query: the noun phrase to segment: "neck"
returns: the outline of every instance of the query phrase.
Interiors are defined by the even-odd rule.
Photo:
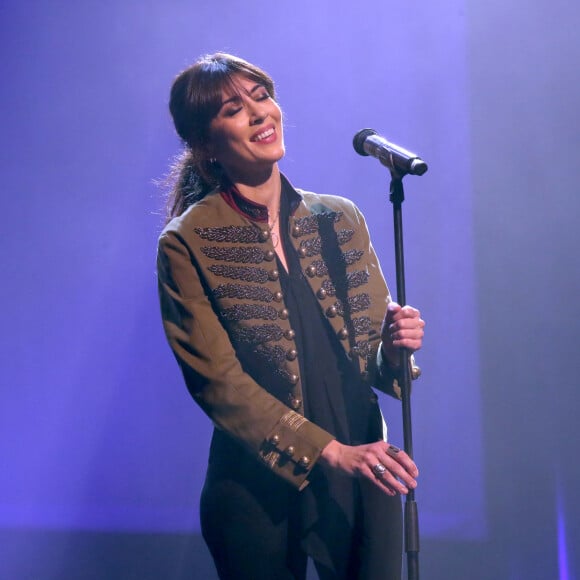
[[[244,197],[267,207],[270,215],[276,215],[279,210],[281,187],[281,180],[280,173],[277,163],[268,171],[259,175],[254,174],[250,177],[233,179],[233,183]]]

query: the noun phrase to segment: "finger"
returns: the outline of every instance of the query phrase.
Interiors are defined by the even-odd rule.
[[[403,470],[407,473],[414,479],[419,476],[419,470],[414,462],[407,453],[394,445],[388,444],[384,454],[397,464]],[[397,470],[397,474],[401,471]]]
[[[413,477],[406,469],[418,475],[418,471],[414,463],[408,455],[397,447],[386,443],[383,441],[377,441],[364,446],[364,454],[362,460],[359,464],[359,474],[371,479],[375,483],[379,482],[383,486],[398,494],[408,494],[408,488],[415,488],[417,484]]]
[[[373,486],[374,485],[383,492],[390,496],[395,496],[398,492],[390,486],[381,476],[377,476],[373,471],[372,468],[367,465],[361,471],[361,475],[372,482]]]
[[[392,340],[415,339],[422,339],[424,335],[424,328],[425,324],[419,319],[407,319],[395,322],[391,324],[387,328],[383,330],[383,335],[385,335]]]
[[[417,339],[421,339],[424,335],[424,331],[422,327],[402,328],[392,327],[389,329],[390,335],[392,340]]]
[[[424,335],[423,325],[418,324],[412,325],[402,325],[398,323],[392,324],[387,328],[384,328],[381,335],[383,341],[394,343],[395,346],[399,347],[403,346],[405,347],[410,346],[419,347]],[[420,341],[415,345],[403,344],[399,341]]]
[[[384,493],[391,496],[396,496],[399,492],[397,488],[401,486],[396,479],[387,477],[389,470],[387,469],[384,474],[377,475],[372,468],[366,465],[366,468],[362,470],[362,474]],[[379,464],[378,460],[375,465]],[[395,483],[394,487],[391,482]]]
[[[394,321],[388,325],[389,331],[393,331],[411,329],[424,329],[425,325],[425,321],[423,319],[414,317],[408,317]]]
[[[402,318],[393,319],[391,322],[385,321],[383,332],[386,330],[391,336],[397,333],[409,331],[418,335],[422,335],[426,322],[419,317],[402,317]]]
[[[420,318],[420,311],[417,309],[409,305],[406,305],[401,308],[399,315],[402,318]]]
[[[387,467],[382,464],[385,468],[384,472],[379,474],[375,473],[375,477],[384,486],[399,494],[406,495],[408,492],[408,488],[415,486],[412,479],[406,486],[405,482],[400,481],[397,473],[393,471],[391,466]],[[399,470],[404,473],[404,471],[398,464],[394,463],[395,469]]]
[[[414,352],[420,348],[422,344],[422,337],[414,338],[403,337],[401,338],[395,338],[391,340],[394,347],[399,348],[405,348]]]
[[[383,460],[386,466],[399,478],[412,487],[416,487],[417,484],[416,479],[419,474],[418,468],[412,459],[403,450],[391,445],[384,451],[384,457],[389,458]]]
[[[418,469],[415,463],[407,453],[403,450],[392,444],[387,444],[385,451],[386,454],[393,459],[398,463],[404,467],[413,477],[417,477],[419,473]]]
[[[384,442],[380,441],[371,445],[372,453],[368,455],[364,465],[371,467],[371,471],[375,477],[388,487],[398,493],[406,494],[409,488],[417,487],[413,477],[409,475],[393,456],[398,456],[402,451],[394,446],[386,446]],[[408,463],[409,457],[404,453],[405,457],[400,458],[404,463]]]
[[[411,353],[418,351],[422,346],[422,338],[413,339],[405,338],[403,339],[395,339],[390,341],[393,348],[400,349],[405,349]]]
[[[392,318],[395,320],[399,320],[405,318],[420,318],[420,311],[412,306],[407,305],[402,307],[397,303],[390,303],[387,308],[387,312],[389,312],[389,307],[391,304],[395,304],[397,307],[392,309]]]
[[[421,321],[417,321],[411,322],[409,318],[407,321],[400,321],[391,325],[387,330],[387,337],[383,336],[383,340],[387,340],[391,342],[394,347],[401,348],[405,348],[413,352],[421,348],[424,335],[424,323]]]
[[[387,308],[385,315],[385,324],[389,324],[393,321],[395,316],[402,310],[401,306],[396,302],[393,301],[388,303]]]
[[[400,453],[401,453],[401,449],[398,447],[394,445],[390,444],[388,444],[386,451],[390,456],[394,458],[398,458]]]

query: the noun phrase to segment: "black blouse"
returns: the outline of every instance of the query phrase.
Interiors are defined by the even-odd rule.
[[[352,445],[362,444],[377,439],[376,429],[376,414],[372,417],[375,421],[371,421],[371,414],[376,405],[370,404],[372,393],[361,381],[359,372],[348,358],[330,324],[322,314],[319,303],[303,273],[299,258],[290,240],[287,227],[281,227],[282,241],[288,265],[288,273],[279,261],[280,280],[299,355],[302,393],[306,418],[333,434],[339,442]],[[288,195],[283,184],[280,215],[280,224],[288,224],[291,210]]]
[[[294,330],[301,376],[304,413],[307,418],[335,436],[343,444],[356,445],[378,440],[382,435],[382,421],[376,399],[369,387],[362,383],[359,372],[348,358],[330,324],[322,312],[319,303],[303,273],[299,257],[290,240],[289,229],[292,193],[290,185],[283,179],[280,217],[282,241],[288,266],[287,272],[279,260],[280,280],[291,325]],[[363,507],[360,496],[361,490],[356,479],[316,464],[309,477],[310,484],[299,496],[300,532],[302,548],[317,561],[331,568],[338,562],[344,561],[349,549],[353,531],[360,520]]]

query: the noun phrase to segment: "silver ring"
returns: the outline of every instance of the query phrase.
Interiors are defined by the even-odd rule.
[[[377,463],[372,469],[373,472],[375,476],[379,478],[382,477],[387,470],[385,466],[381,463]]]

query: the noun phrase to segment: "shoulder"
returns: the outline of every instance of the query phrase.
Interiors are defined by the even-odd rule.
[[[342,218],[355,224],[364,224],[364,218],[360,210],[352,200],[338,195],[322,194],[312,192],[307,190],[297,189],[297,192],[301,195],[305,209],[310,213],[314,214],[327,213],[338,213]]]
[[[336,195],[324,194],[317,193],[302,189],[295,190],[302,196],[303,200],[307,207],[315,206],[318,204],[322,204],[330,208],[334,208],[344,210],[352,210],[357,209],[355,204],[350,200],[344,197]]]
[[[214,191],[189,207],[181,215],[174,218],[168,222],[161,233],[160,238],[170,236],[187,237],[195,232],[205,228],[218,227],[226,222],[234,226],[243,223],[243,219],[225,203],[219,192]]]
[[[283,191],[292,199],[298,199],[300,202],[298,206],[298,214],[303,216],[310,214],[339,213],[348,217],[352,217],[358,219],[362,218],[362,214],[356,205],[348,198],[336,195],[324,194],[317,193],[301,188],[295,187],[284,174],[281,174]]]

